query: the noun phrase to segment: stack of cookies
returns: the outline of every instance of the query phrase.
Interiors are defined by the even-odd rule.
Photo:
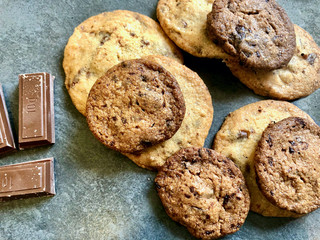
[[[108,147],[120,151],[142,167],[155,170],[162,166],[166,159],[181,148],[195,146],[202,147],[211,125],[213,114],[213,108],[210,94],[205,84],[197,74],[181,64],[183,60],[181,52],[163,32],[159,24],[150,18],[141,14],[124,10],[118,10],[113,12],[106,12],[90,18],[83,22],[76,28],[65,49],[63,65],[66,75],[65,84],[75,106],[83,115],[87,115],[89,126],[97,138]],[[134,58],[133,62],[125,62]]]
[[[280,217],[297,217],[314,210],[320,206],[320,190],[319,186],[320,160],[320,152],[319,148],[320,138],[320,128],[314,122],[309,115],[290,103],[282,101],[265,100],[247,105],[229,114],[225,120],[221,128],[216,135],[213,147],[216,151],[233,160],[241,170],[245,178],[250,193],[251,201],[251,210],[265,216]]]
[[[161,25],[170,38],[181,48],[187,52],[197,57],[217,58],[223,60],[238,79],[257,94],[283,100],[292,100],[307,96],[312,93],[320,87],[320,49],[309,34],[304,30],[291,22],[285,11],[273,0],[264,1],[260,0],[172,0],[160,0],[157,7],[157,15]]]
[[[273,0],[159,0],[157,8],[157,15],[163,30],[158,23],[146,16],[133,12],[121,10],[99,14],[88,19],[78,26],[66,45],[63,66],[66,73],[66,86],[76,108],[86,117],[90,129],[96,138],[109,148],[121,152],[141,167],[159,171],[155,181],[158,193],[168,215],[174,220],[187,227],[191,234],[201,239],[215,239],[238,231],[247,217],[249,209],[266,216],[285,217],[298,217],[314,210],[320,206],[320,153],[317,147],[320,143],[320,129],[306,113],[288,102],[270,100],[262,101],[245,106],[229,114],[215,138],[213,150],[202,147],[207,136],[213,119],[212,99],[206,86],[198,74],[183,65],[182,55],[174,43],[194,56],[223,59],[234,75],[258,94],[279,99],[291,100],[308,95],[320,87],[320,49],[307,32],[292,23],[284,10]]]

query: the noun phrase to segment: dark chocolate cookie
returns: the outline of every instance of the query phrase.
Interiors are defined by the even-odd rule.
[[[255,168],[257,176],[257,182],[262,192],[270,202],[281,208],[301,214],[308,213],[320,207],[320,127],[314,123],[307,119],[296,117],[290,117],[276,123],[270,124],[263,133],[255,154]]]
[[[155,180],[156,187],[160,198],[168,215],[174,220],[187,227],[191,234],[198,238],[207,239],[211,239],[221,237],[239,230],[246,218],[249,210],[250,200],[249,195],[244,178],[241,172],[231,160],[210,149],[202,148],[186,148],[181,150],[169,158],[165,164],[160,170]]]
[[[239,58],[240,63],[247,67],[258,69],[272,70],[286,66],[292,57],[296,46],[294,27],[292,23],[284,10],[273,0],[216,0],[213,5],[212,12],[207,15],[207,29],[209,37],[214,41],[218,42],[226,52],[235,57]]]
[[[87,121],[90,129],[99,140],[108,147],[123,152],[136,152],[161,142],[172,137],[179,128],[184,117],[185,111],[185,104],[183,96],[179,86],[173,75],[158,64],[144,59],[137,59],[122,62],[107,71],[107,73],[96,81],[91,90],[88,97],[86,113],[87,113]]]

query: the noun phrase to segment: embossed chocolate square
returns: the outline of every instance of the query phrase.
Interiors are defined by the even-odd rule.
[[[53,97],[54,93],[54,82],[53,84],[54,77],[48,73],[43,72],[39,73],[23,74],[19,75],[19,148],[22,149],[51,144],[55,143],[54,112],[54,101]]]
[[[54,165],[54,158],[48,158],[44,159],[10,165],[0,167],[0,201],[39,196],[50,196],[55,195]]]

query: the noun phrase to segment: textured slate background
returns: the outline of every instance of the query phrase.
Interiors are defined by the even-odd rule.
[[[56,145],[15,152],[0,159],[0,165],[4,165],[53,156],[56,160],[55,168],[57,196],[50,198],[36,198],[0,203],[0,239],[193,239],[187,230],[173,221],[166,215],[154,188],[153,181],[155,173],[138,167],[125,157],[102,146],[92,135],[87,127],[85,119],[73,106],[64,86],[64,75],[62,64],[64,47],[74,28],[90,16],[117,9],[127,9],[145,14],[155,19],[156,0],[124,0],[114,1],[64,0],[58,1],[0,0],[0,81],[3,86],[14,132],[18,132],[18,74],[32,72],[47,71],[56,76],[55,85]],[[214,136],[228,113],[244,105],[265,98],[255,95],[230,74],[228,69],[218,60],[197,59],[185,53],[185,64],[199,73],[206,83],[212,95],[215,113],[212,127],[205,146],[210,147]],[[299,219],[286,219],[266,218],[251,212],[246,222],[239,232],[225,238],[226,239],[320,239],[320,210]],[[310,32],[320,45],[320,0],[279,0],[280,4],[286,9],[292,21]],[[293,102],[312,116],[320,124],[320,90],[308,97]]]

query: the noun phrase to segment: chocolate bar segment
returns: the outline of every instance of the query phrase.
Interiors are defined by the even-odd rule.
[[[53,102],[54,87],[53,83],[54,77],[47,73],[41,73],[23,74],[19,75],[19,148],[21,149],[34,147],[44,145],[55,143],[54,114],[54,100]]]
[[[11,127],[9,119],[5,101],[2,86],[0,83],[0,155],[10,152],[16,149],[13,136]]]
[[[31,197],[40,196],[50,196],[55,195],[54,167],[54,160],[55,159],[51,158],[27,162],[12,165],[2,166],[0,168],[0,201],[4,201],[14,199]]]

